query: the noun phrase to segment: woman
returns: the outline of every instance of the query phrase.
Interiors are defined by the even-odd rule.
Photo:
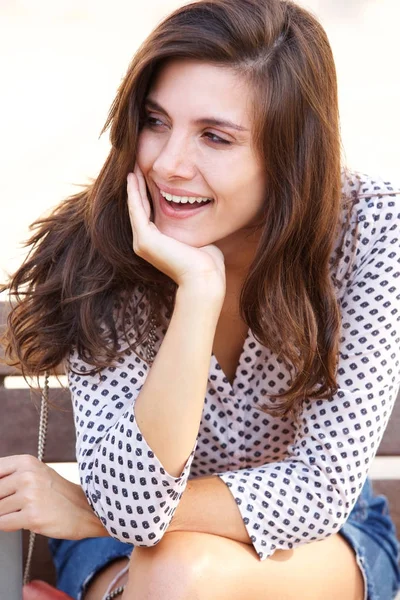
[[[177,10],[155,29],[134,57],[113,104],[105,128],[111,126],[112,149],[94,185],[62,203],[51,216],[38,222],[30,255],[8,285],[18,302],[9,320],[7,348],[9,358],[31,372],[42,373],[66,359],[75,417],[82,492],[30,458],[6,458],[0,466],[0,528],[33,527],[23,500],[15,500],[27,469],[48,483],[47,512],[39,490],[29,506],[36,508],[35,529],[53,537],[76,541],[52,541],[60,588],[75,598],[179,598],[226,599],[313,598],[390,599],[400,587],[399,546],[385,497],[374,495],[367,473],[380,443],[399,388],[396,279],[398,274],[399,193],[388,183],[341,169],[336,79],[332,53],[325,33],[313,16],[293,3],[274,0],[202,0]]]

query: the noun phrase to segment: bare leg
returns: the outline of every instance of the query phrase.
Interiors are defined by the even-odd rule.
[[[100,572],[92,581],[88,587],[86,592],[84,595],[84,600],[101,600],[110,583],[114,578],[129,561],[129,558],[122,558],[113,562],[103,569]],[[117,587],[126,583],[129,575],[126,573],[119,583]]]
[[[338,533],[321,540],[302,545],[291,550],[278,550],[267,560],[260,562],[252,546],[215,535],[192,532],[167,532],[158,544],[149,548],[138,547],[133,550],[129,567],[129,581],[121,600],[244,600],[297,600],[302,597],[311,600],[362,600],[364,596],[364,581],[353,550]]]

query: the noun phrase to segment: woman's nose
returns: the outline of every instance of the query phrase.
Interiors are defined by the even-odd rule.
[[[195,161],[191,147],[190,140],[185,138],[171,135],[168,140],[163,146],[153,164],[153,170],[159,174],[160,178],[166,180],[176,178],[192,179],[195,173]]]

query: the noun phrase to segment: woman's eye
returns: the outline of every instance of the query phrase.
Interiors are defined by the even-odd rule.
[[[229,145],[231,144],[231,142],[214,134],[210,132],[206,132],[204,135],[212,142],[216,144],[220,144]]]
[[[144,124],[149,126],[152,127],[156,127],[164,124],[160,119],[146,115],[144,119]]]
[[[143,121],[143,125],[152,128],[156,128],[158,129],[166,125],[160,118],[154,117],[149,115],[145,115]],[[205,135],[209,141],[216,145],[230,145],[231,142],[211,132],[207,132],[203,135]]]

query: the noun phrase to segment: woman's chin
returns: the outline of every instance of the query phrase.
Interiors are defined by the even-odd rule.
[[[156,220],[155,224],[160,232],[180,242],[193,247],[199,248],[206,245],[212,243],[207,235],[207,239],[204,237],[200,237],[198,233],[185,230],[182,226],[171,226],[164,223],[163,225],[158,225]]]

